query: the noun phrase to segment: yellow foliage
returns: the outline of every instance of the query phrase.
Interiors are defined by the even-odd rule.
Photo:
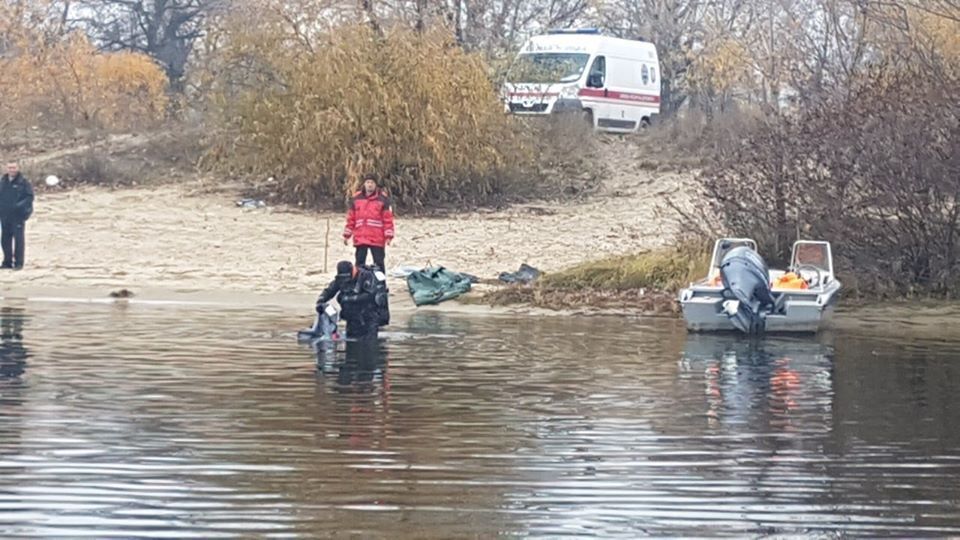
[[[932,55],[946,66],[960,73],[960,21],[930,13],[913,9],[908,11],[908,16],[911,38],[916,45]]]
[[[87,58],[91,86],[96,90],[95,99],[87,105],[94,109],[90,113],[99,116],[101,121],[108,126],[116,127],[133,124],[146,119],[161,120],[168,102],[165,92],[168,80],[161,68],[148,57],[139,53],[127,52],[116,53],[93,55]]]
[[[934,66],[956,75],[960,73],[960,22],[953,16],[942,15],[931,4],[930,9],[922,9],[916,5],[909,4],[903,7],[895,5],[877,7],[877,18],[887,23],[873,25],[870,30],[870,41],[877,51],[882,52],[887,63],[900,69],[910,68],[919,61],[928,67]]]
[[[281,194],[287,201],[314,205],[336,199],[355,188],[359,175],[370,170],[386,178],[390,193],[403,203],[417,207],[430,201],[481,201],[501,193],[509,175],[531,159],[518,133],[517,123],[503,113],[483,58],[463,52],[445,31],[431,30],[421,34],[405,29],[394,29],[379,37],[367,25],[348,25],[329,30],[298,26],[289,15],[290,2],[277,2],[264,8],[254,29],[240,20],[225,42],[216,87],[217,102],[229,129],[214,153],[222,164],[239,171],[274,175],[281,181]]]
[[[55,27],[45,24],[42,10],[32,14],[15,9],[16,4],[0,11],[0,26],[8,30],[5,55],[0,60],[0,69],[5,74],[0,80],[0,92],[5,97],[0,102],[0,115],[3,125],[40,125],[46,127],[83,127],[103,129],[120,129],[143,125],[162,118],[167,105],[166,88],[167,80],[162,70],[147,56],[132,52],[101,53],[80,33],[58,34]]]
[[[734,89],[749,83],[752,61],[747,50],[742,43],[732,37],[719,37],[709,40],[706,47],[694,55],[688,78],[688,83],[692,91],[699,93],[702,98],[718,97],[724,100]]]

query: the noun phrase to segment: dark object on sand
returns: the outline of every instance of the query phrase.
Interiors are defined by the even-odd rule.
[[[498,279],[503,282],[508,283],[529,283],[535,281],[542,273],[537,269],[524,263],[522,263],[518,271],[513,273],[503,272],[499,274]]]

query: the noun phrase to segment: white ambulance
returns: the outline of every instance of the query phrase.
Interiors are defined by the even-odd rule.
[[[646,126],[660,111],[660,67],[656,48],[652,43],[604,36],[597,29],[554,31],[528,40],[509,69],[502,93],[507,112],[520,115],[548,115],[554,113],[575,111],[585,115],[597,130],[619,132],[630,132]]]

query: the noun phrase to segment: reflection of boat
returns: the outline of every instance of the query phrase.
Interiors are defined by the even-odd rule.
[[[832,367],[833,347],[817,341],[785,337],[752,339],[712,334],[689,334],[680,366],[683,378],[705,384],[708,403],[708,416],[723,421],[758,421],[762,418],[781,418],[798,409],[822,419],[830,416],[830,401],[824,398],[832,395]],[[813,421],[811,417],[802,414],[806,421]]]
[[[827,333],[815,340],[786,336],[771,336],[752,338],[731,335],[703,333],[701,334],[687,334],[684,347],[683,362],[729,361],[744,362],[748,364],[764,362],[776,358],[785,357],[795,361],[829,367],[829,359],[833,353],[833,347],[826,340]]]
[[[735,256],[746,248],[756,252],[756,243],[751,239],[724,238],[716,242],[708,276],[680,291],[679,299],[688,330],[700,331],[787,332],[816,333],[833,312],[841,286],[834,274],[831,248],[829,242],[813,241],[799,241],[794,244],[789,267],[785,270],[768,270],[760,258],[744,263],[743,258]],[[758,277],[765,274],[768,278],[754,283]]]

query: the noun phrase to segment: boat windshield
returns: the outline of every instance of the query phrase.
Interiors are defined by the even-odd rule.
[[[831,272],[831,268],[828,243],[798,243],[795,248],[792,264],[794,268],[801,266],[812,266],[824,271]]]
[[[583,53],[530,53],[519,55],[510,69],[507,76],[508,81],[518,83],[544,84],[549,83],[567,83],[579,80],[589,60],[589,54]]]

